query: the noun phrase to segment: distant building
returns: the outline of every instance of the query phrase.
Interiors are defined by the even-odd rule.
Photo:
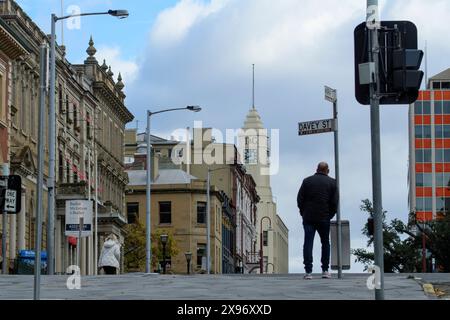
[[[427,90],[420,91],[418,100],[410,106],[409,117],[410,152],[409,157],[409,202],[410,212],[414,213],[418,221],[429,221],[435,219],[443,212],[447,212],[450,208],[450,68],[428,79]]]
[[[262,235],[263,246],[263,272],[274,273],[281,273],[285,274],[289,272],[288,229],[279,215],[277,211],[277,206],[272,193],[270,177],[268,173],[270,168],[270,145],[267,130],[265,129],[260,116],[255,107],[252,107],[248,113],[243,128],[243,136],[238,140],[246,145],[240,146],[244,151],[244,164],[247,171],[254,179],[256,183],[256,189],[260,199],[257,211],[257,228],[263,230],[258,231],[258,246]],[[269,231],[269,218],[271,223],[272,232]]]
[[[191,273],[206,272],[206,250],[207,240],[206,217],[206,206],[207,202],[206,193],[206,181],[195,177],[178,168],[161,169],[159,162],[161,157],[160,152],[153,152],[151,178],[152,182],[151,189],[151,229],[153,234],[160,229],[171,233],[174,237],[178,251],[177,255],[166,260],[170,265],[169,272],[180,274],[187,274],[187,262],[185,256],[186,252],[192,252]],[[134,163],[129,163],[127,172],[129,176],[129,182],[126,193],[126,203],[129,223],[133,223],[137,218],[143,226],[146,226],[146,144],[138,141],[133,143],[131,132],[127,137],[126,145],[130,146],[136,143],[137,151],[134,155]],[[210,238],[211,254],[211,273],[222,273],[222,246],[224,228],[221,217],[229,214],[227,209],[228,199],[224,193],[212,185],[211,190]],[[154,136],[155,141],[163,142],[161,138]]]

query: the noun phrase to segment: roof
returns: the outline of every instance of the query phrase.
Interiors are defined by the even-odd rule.
[[[161,145],[165,144],[170,145],[178,144],[181,142],[179,141],[173,140],[169,140],[159,137],[160,136],[151,135],[151,141],[152,145]],[[146,133],[138,133],[137,136],[137,142],[139,143],[144,142],[145,144],[146,140]]]
[[[450,68],[447,69],[430,78],[429,80],[446,80],[450,81]]]
[[[161,169],[157,172],[159,173],[157,178],[152,184],[156,185],[173,184],[189,184],[193,180],[199,179],[186,173],[186,172],[179,169]],[[146,185],[146,178],[147,170],[130,170],[126,171],[129,177],[129,184],[127,185],[134,186],[139,186]]]

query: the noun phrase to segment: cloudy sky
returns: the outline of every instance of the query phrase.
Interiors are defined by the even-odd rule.
[[[67,47],[69,60],[75,63],[83,62],[90,34],[94,37],[98,60],[105,58],[115,74],[122,73],[126,87],[127,105],[139,121],[129,125],[144,130],[145,110],[199,104],[205,109],[199,114],[169,114],[154,119],[152,131],[168,138],[173,130],[194,125],[194,120],[201,120],[205,126],[223,130],[240,128],[251,105],[251,65],[256,64],[256,106],[267,129],[280,129],[280,173],[272,177],[272,186],[280,214],[289,229],[290,272],[303,272],[301,247],[303,234],[296,204],[296,195],[302,179],[313,173],[318,161],[328,161],[334,169],[333,136],[329,134],[301,137],[296,134],[298,122],[332,117],[332,106],[323,99],[323,86],[327,85],[338,89],[340,132],[341,211],[343,219],[350,220],[352,248],[364,247],[366,242],[360,231],[367,217],[359,211],[361,200],[372,197],[371,176],[370,121],[368,107],[359,105],[354,99],[353,30],[365,17],[366,0],[331,1],[295,0],[133,0],[124,2],[119,0],[90,0],[72,1],[64,0],[65,11],[70,5],[79,5],[84,12],[118,8],[129,9],[130,17],[122,21],[108,16],[82,19],[81,29],[69,30],[66,25],[63,42]],[[408,141],[407,120],[408,106],[383,106],[381,110],[383,207],[388,211],[388,219],[399,218],[405,221],[408,213],[407,196]],[[411,20],[418,26],[420,47],[428,43],[428,72],[430,76],[450,67],[450,43],[444,24],[450,12],[450,2],[446,0],[381,0],[381,20]],[[48,34],[51,12],[61,13],[60,0],[19,0],[20,4],[42,29]],[[319,271],[319,242],[316,240],[315,271]],[[353,264],[350,272],[359,272],[364,269],[361,265]]]

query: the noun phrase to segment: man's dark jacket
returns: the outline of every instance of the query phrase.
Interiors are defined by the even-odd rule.
[[[298,193],[297,200],[297,204],[304,222],[313,222],[328,221],[332,219],[336,213],[339,199],[339,194],[337,187],[336,180],[325,174],[317,173],[316,174],[305,179],[304,180]]]

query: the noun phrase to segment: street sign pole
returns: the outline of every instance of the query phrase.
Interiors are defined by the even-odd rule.
[[[372,176],[374,223],[374,244],[375,264],[380,270],[380,282],[375,288],[375,300],[384,300],[384,271],[383,248],[382,202],[381,175],[380,129],[380,125],[379,94],[380,90],[379,85],[380,81],[379,76],[379,56],[378,29],[379,25],[378,8],[378,0],[367,0],[367,26],[369,29],[369,46],[368,46],[370,62],[375,63],[375,73],[370,85],[371,133],[372,161]]]
[[[2,213],[2,264],[2,273],[4,276],[7,272],[7,267],[6,252],[7,248],[6,244],[7,238],[7,213],[2,206],[1,208],[0,206],[0,210]],[[8,175],[9,177],[9,169],[8,164],[3,164],[3,175],[7,177]]]
[[[335,165],[335,174],[337,189],[340,194],[340,186],[339,163],[339,150],[338,127],[338,110],[337,95],[337,91],[328,87],[325,87],[325,99],[333,103],[334,134]],[[341,279],[342,277],[342,229],[340,209],[340,200],[338,203],[336,219],[337,225],[337,254],[338,274],[338,278]]]

